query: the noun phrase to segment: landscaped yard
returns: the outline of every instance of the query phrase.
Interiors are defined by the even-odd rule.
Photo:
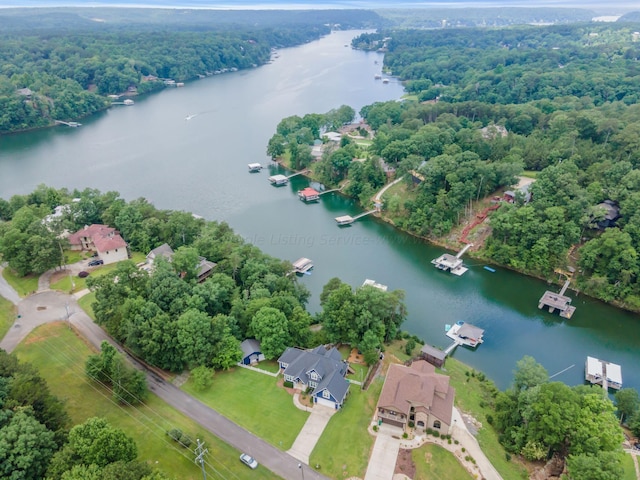
[[[18,276],[9,268],[7,267],[2,270],[2,274],[5,279],[16,291],[22,298],[36,291],[38,287],[38,276],[34,275],[30,275],[23,277]]]
[[[92,353],[86,344],[63,323],[44,325],[31,334],[15,351],[21,361],[27,361],[36,366],[47,381],[52,392],[67,402],[67,408],[75,425],[93,416],[103,416],[113,425],[122,429],[136,440],[140,459],[160,468],[173,478],[180,479],[202,479],[201,467],[195,463],[192,451],[177,446],[165,432],[176,427],[194,439],[198,438],[204,441],[208,450],[205,467],[210,478],[265,479],[279,478],[262,466],[255,470],[250,470],[239,461],[239,452],[205,430],[154,395],[141,407],[121,407],[111,401],[110,392],[87,379],[84,373],[84,364],[87,356]]]
[[[10,302],[3,297],[0,296],[0,339],[3,338],[13,323],[15,319],[17,311],[15,306]]]
[[[194,388],[193,382],[189,381],[182,387],[185,391],[216,410],[231,420],[273,445],[283,450],[289,450],[305,422],[309,414],[296,408],[293,403],[292,396],[284,389],[277,386],[277,378],[239,367],[235,367],[228,371],[215,372],[211,387],[202,393]]]
[[[95,315],[93,311],[92,305],[95,301],[95,292],[91,292],[79,298],[78,303],[79,307],[82,308],[95,322]]]
[[[623,461],[622,463],[624,470],[624,474],[621,480],[636,480],[636,475],[635,468],[632,456],[633,455],[625,453],[623,457]]]
[[[419,448],[412,450],[412,458],[416,468],[416,474],[414,478],[421,478],[433,480],[461,480],[474,478],[459,462],[457,458],[450,452],[438,445],[432,444],[426,444]]]
[[[341,410],[332,417],[310,457],[310,466],[320,465],[320,473],[330,477],[341,479],[355,476],[364,478],[374,440],[367,430],[372,418],[383,383],[383,379],[377,378],[365,392],[355,385],[351,386],[349,394]]]

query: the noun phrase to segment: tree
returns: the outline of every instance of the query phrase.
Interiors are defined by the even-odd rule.
[[[273,359],[278,357],[289,345],[291,339],[288,326],[288,321],[286,317],[280,310],[270,307],[262,307],[255,315],[251,323],[251,329],[256,338],[260,341],[263,355],[268,359]]]
[[[10,479],[39,480],[43,478],[48,464],[57,447],[54,438],[54,433],[48,429],[34,418],[32,410],[28,407],[18,409],[15,413],[5,410],[0,413],[0,463],[0,477]]]
[[[616,480],[623,477],[624,471],[620,452],[602,452],[596,455],[592,455],[582,454],[569,456],[567,460],[567,469],[569,474],[569,478],[573,480]]]
[[[530,356],[525,356],[516,363],[516,370],[513,372],[514,376],[513,385],[516,392],[532,388],[547,382],[549,378],[546,369],[536,362],[534,358]]]
[[[640,399],[637,391],[632,388],[623,388],[615,393],[614,397],[617,410],[620,416],[620,423],[622,424],[626,418],[627,420],[635,414],[640,408]]]
[[[196,249],[192,247],[180,246],[174,253],[171,263],[176,273],[182,277],[185,281],[195,280],[198,275],[198,266],[200,258]]]
[[[191,365],[211,365],[214,350],[212,324],[210,317],[205,313],[193,309],[189,309],[180,316],[177,321],[177,330],[178,341],[182,350],[182,357],[184,362]]]
[[[191,370],[191,376],[193,380],[195,388],[200,391],[204,391],[208,389],[211,385],[213,381],[214,370],[203,366],[198,366]]]

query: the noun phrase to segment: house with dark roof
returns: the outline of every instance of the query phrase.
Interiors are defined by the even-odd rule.
[[[174,254],[173,250],[166,242],[160,246],[152,250],[146,255],[146,259],[149,266],[152,267],[155,260],[160,257],[164,258],[166,261],[170,262]],[[198,283],[202,282],[212,274],[214,269],[217,264],[208,260],[204,257],[200,256],[198,265],[197,278]]]
[[[596,208],[599,209],[602,214],[603,215],[599,216],[592,221],[598,229],[603,230],[607,228],[615,227],[618,219],[620,218],[620,210],[618,206],[614,201],[610,200],[605,200],[597,205],[596,204]]]
[[[314,404],[327,406],[336,409],[341,409],[349,390],[349,383],[345,378],[348,368],[348,363],[342,359],[340,352],[334,347],[328,348],[322,345],[310,350],[306,350],[291,347],[286,349],[278,360],[285,381],[291,382],[297,390],[311,389]]]
[[[423,360],[415,361],[409,366],[394,364],[390,365],[376,409],[375,421],[399,427],[406,431],[410,428],[410,422],[418,431],[423,431],[428,428],[438,431],[442,434],[450,434],[452,420],[455,389],[449,385],[449,377],[435,372],[435,367]]]
[[[104,264],[109,264],[128,259],[129,253],[127,244],[116,229],[103,224],[93,224],[90,226],[86,226],[82,229],[70,235],[68,238],[72,250],[89,251],[95,251]]]
[[[240,345],[242,352],[242,364],[246,365],[250,365],[254,363],[258,363],[265,359],[265,358],[261,351],[261,346],[259,341],[255,339],[245,339]]]
[[[427,344],[426,344],[421,348],[420,355],[424,360],[433,365],[439,368],[445,363],[446,357],[446,353],[443,351]]]

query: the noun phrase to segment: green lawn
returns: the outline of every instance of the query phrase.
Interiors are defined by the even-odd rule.
[[[22,277],[17,276],[9,267],[3,269],[2,274],[5,279],[17,292],[22,298],[37,291],[38,287],[38,276],[34,275],[29,275]]]
[[[47,381],[53,393],[67,402],[67,408],[75,425],[90,417],[98,415],[104,417],[112,424],[122,429],[136,440],[140,459],[160,468],[176,479],[201,479],[202,475],[200,467],[194,463],[194,456],[191,451],[177,446],[165,433],[172,428],[178,428],[194,439],[198,438],[204,441],[209,451],[205,466],[210,478],[271,479],[279,478],[262,466],[253,472],[238,461],[239,452],[203,429],[152,394],[142,407],[121,407],[112,402],[109,392],[87,379],[84,374],[84,365],[87,355],[92,353],[88,346],[64,324],[46,324],[37,329],[15,350],[20,360],[29,362],[36,366]]]
[[[458,480],[474,478],[459,462],[455,455],[438,445],[432,444],[426,444],[419,448],[412,450],[412,458],[416,467],[416,473],[414,478],[436,480]]]
[[[624,470],[624,474],[621,480],[636,480],[636,474],[633,459],[631,454],[625,453],[623,456],[622,463]]]
[[[272,373],[278,373],[280,369],[279,363],[277,361],[273,360],[263,360],[255,367]]]
[[[15,306],[10,302],[3,297],[0,296],[0,339],[3,338],[13,323],[17,314],[17,310]]]
[[[92,305],[95,301],[95,292],[91,292],[81,297],[78,301],[78,305],[95,321],[95,315],[93,311]]]
[[[321,473],[330,477],[342,479],[354,476],[364,478],[371,450],[374,443],[374,437],[369,434],[367,430],[372,418],[383,383],[383,379],[379,378],[373,382],[368,390],[364,392],[355,385],[351,386],[349,394],[341,410],[332,417],[317,444],[310,457],[310,466],[319,465]]]
[[[193,383],[189,381],[182,387],[185,391],[215,409],[228,418],[273,445],[283,450],[289,450],[305,422],[309,414],[296,408],[293,404],[292,396],[285,390],[276,385],[278,379],[274,377],[239,367],[235,367],[228,371],[215,372],[212,386],[205,392],[198,391],[193,387]]]
[[[476,437],[484,453],[505,480],[512,480],[527,478],[526,469],[513,458],[510,462],[506,460],[504,449],[498,440],[498,435],[487,421],[486,414],[492,412],[487,406],[490,399],[490,382],[486,380],[471,368],[453,358],[449,357],[446,361],[445,368],[441,373],[451,376],[449,381],[456,391],[455,403],[461,410],[469,413],[483,425]],[[467,376],[466,372],[474,372],[473,377],[471,374]]]

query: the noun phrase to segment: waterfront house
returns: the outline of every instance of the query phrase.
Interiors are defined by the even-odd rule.
[[[148,265],[152,266],[157,257],[161,257],[170,262],[174,254],[173,249],[166,243],[165,243],[149,252],[146,257]],[[208,260],[204,257],[200,256],[198,265],[197,266],[197,279],[198,283],[202,282],[212,274],[217,264]]]
[[[342,359],[340,352],[335,347],[327,348],[323,344],[312,350],[305,350],[293,347],[287,348],[278,360],[285,381],[291,382],[296,389],[303,391],[309,389],[312,393],[312,397],[315,404],[327,406],[336,409],[340,409],[345,401],[349,388],[349,383],[345,378],[348,368],[348,363]]]
[[[104,262],[104,264],[109,264],[128,259],[129,253],[127,244],[116,229],[103,224],[93,224],[90,226],[86,226],[82,229],[72,234],[68,238],[72,250],[87,251],[94,251],[98,254],[98,258]]]
[[[421,349],[420,354],[421,358],[438,368],[442,367],[444,365],[446,357],[446,353],[439,349],[431,346],[426,343]]]
[[[383,423],[398,427],[405,431],[413,425],[416,430],[423,431],[429,428],[444,434],[450,433],[452,422],[455,389],[449,385],[449,377],[435,372],[435,367],[423,360],[418,360],[407,366],[396,364],[390,364],[376,409],[375,419],[379,424]]]

